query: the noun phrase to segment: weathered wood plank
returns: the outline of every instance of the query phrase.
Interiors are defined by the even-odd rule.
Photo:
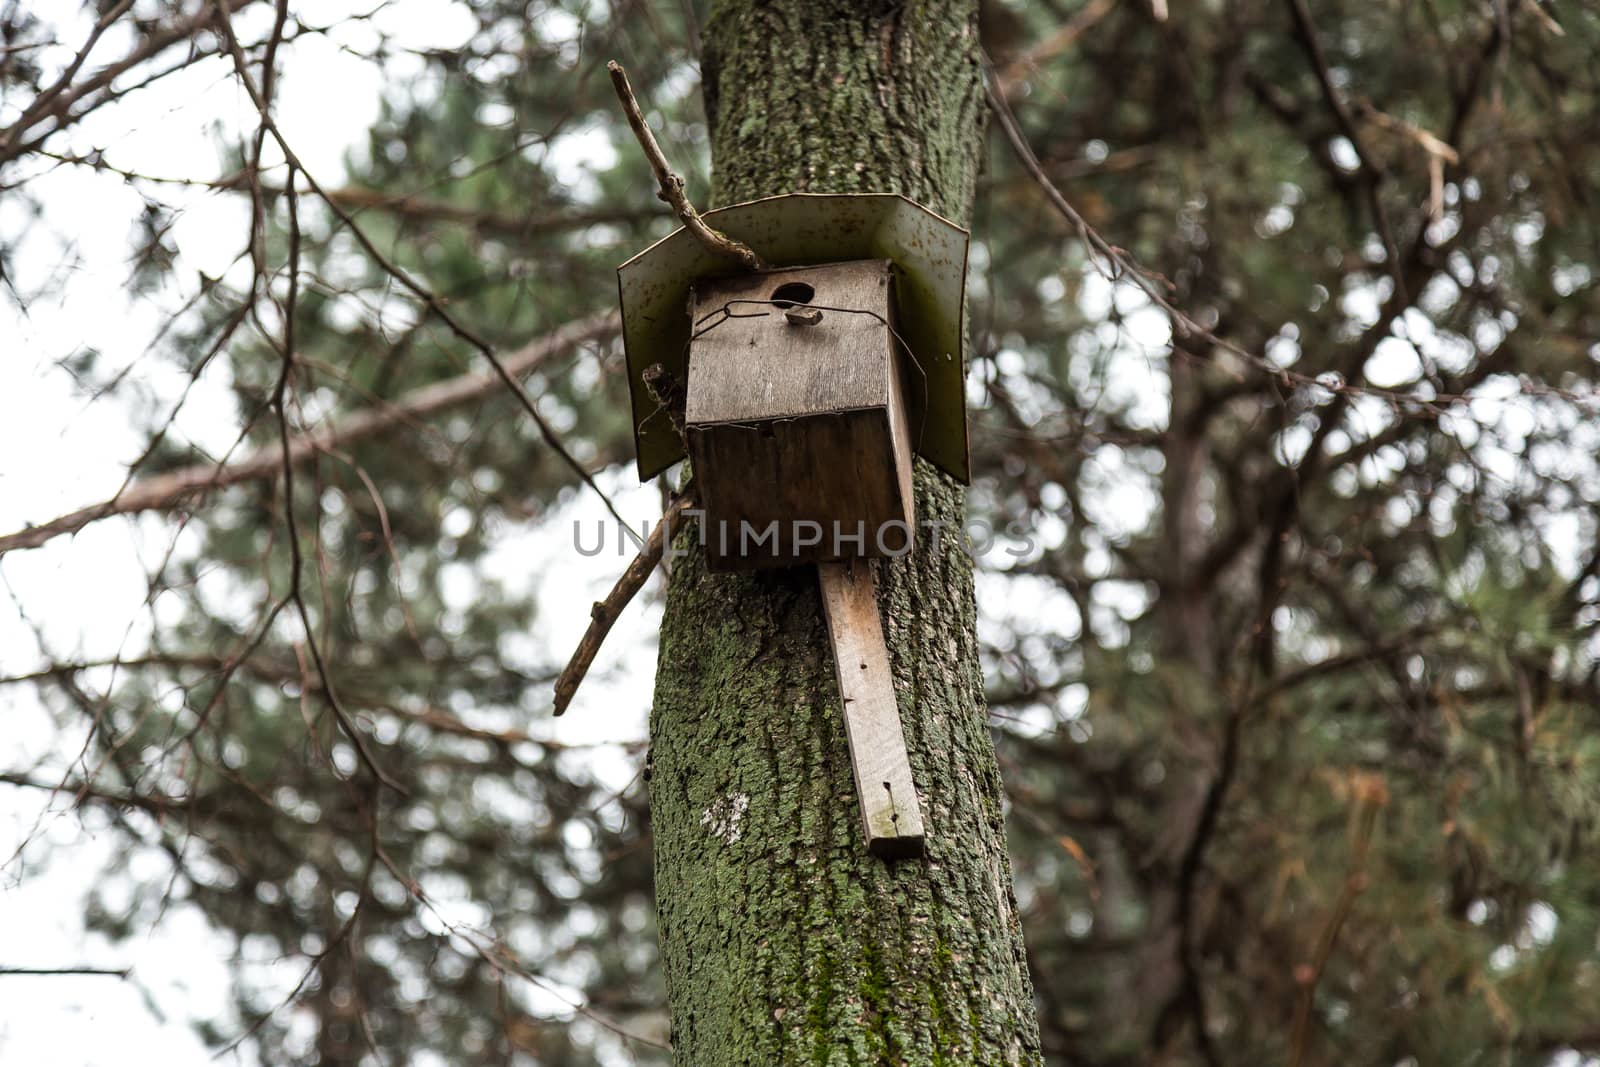
[[[910,767],[876,598],[872,567],[863,561],[852,563],[819,563],[819,580],[841,698],[855,782],[869,849],[875,854],[889,859],[923,854],[924,828]]]
[[[909,489],[897,479],[887,414],[878,409],[784,420],[763,429],[741,426],[691,427],[687,433],[697,481],[704,479],[716,495],[703,491],[705,514],[703,525],[708,566],[714,570],[741,570],[825,560],[902,553],[914,520]]]
[[[724,277],[702,282],[694,289],[692,312],[699,333],[690,346],[687,422],[691,425],[766,421],[831,412],[883,407],[889,401],[891,272],[888,261],[859,261]],[[823,311],[817,325],[799,326],[789,323],[780,309],[762,301],[795,298],[788,291],[796,287],[811,294],[808,303],[857,311]]]
[[[876,260],[787,269],[712,279],[695,287],[693,314],[704,332],[691,343],[685,432],[705,510],[704,531],[708,563],[713,570],[737,570],[903,552],[914,524],[907,390],[890,327],[894,310],[889,262]],[[831,308],[856,308],[864,313],[824,310],[813,325],[793,324],[769,301],[794,299]]]

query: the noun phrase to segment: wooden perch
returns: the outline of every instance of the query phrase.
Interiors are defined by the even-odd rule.
[[[764,270],[767,264],[750,247],[708,226],[686,196],[683,178],[672,170],[643,115],[623,67],[615,61],[609,61],[608,71],[628,122],[652,169],[660,187],[659,197],[671,206],[686,228],[704,245],[715,253],[738,260],[748,271]]]
[[[820,563],[817,569],[843,709],[852,766],[868,847],[873,854],[884,858],[919,857],[924,851],[924,829],[913,781],[878,608],[872,568],[866,561]]]
[[[554,711],[555,716],[563,715],[585,677],[597,653],[619,616],[643,586],[660,560],[683,511],[694,503],[694,488],[693,484],[676,497],[651,532],[639,552],[604,600],[595,602],[591,610],[591,622],[569,662],[556,681]]]

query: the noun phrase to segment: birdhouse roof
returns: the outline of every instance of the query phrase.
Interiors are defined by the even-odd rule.
[[[907,345],[926,388],[911,390],[912,438],[926,459],[963,482],[971,480],[965,411],[962,313],[968,239],[967,231],[898,194],[799,194],[770,197],[704,212],[706,223],[755,249],[773,267],[810,266],[864,259],[889,259],[896,269],[897,332]],[[697,280],[739,271],[681,227],[623,264],[618,271],[638,467],[641,480],[653,477],[683,457],[681,442],[643,382],[643,372],[657,362],[685,383],[690,335],[689,294]]]

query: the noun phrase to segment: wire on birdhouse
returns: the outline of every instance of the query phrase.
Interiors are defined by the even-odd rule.
[[[729,310],[729,305],[735,301],[729,301],[705,315],[694,324],[695,328],[691,335],[690,340],[695,340],[719,326],[728,319],[737,318],[765,317],[770,313],[765,311],[739,314]],[[747,302],[770,304],[776,306],[777,302],[771,301],[752,301]],[[718,316],[717,320],[707,325],[702,325],[712,318]]]
[[[730,310],[735,305],[749,304],[785,310],[809,310],[869,316],[882,324],[906,354],[906,361],[918,375],[921,405],[924,416],[919,427],[915,451],[921,452],[927,421],[926,414],[929,396],[929,387],[926,373],[918,363],[908,342],[881,313],[870,309],[841,307],[784,300],[766,300],[751,298],[737,298],[726,301],[694,322],[690,340],[695,340],[731,319],[769,316],[771,311],[745,312],[741,313]]]
[[[671,207],[689,232],[714,253],[738,260],[747,270],[756,271],[766,269],[765,261],[749,246],[707,225],[686,195],[684,179],[672,170],[643,115],[624,68],[615,61],[609,61],[607,67],[626,118],[650,165],[660,187],[659,197]]]

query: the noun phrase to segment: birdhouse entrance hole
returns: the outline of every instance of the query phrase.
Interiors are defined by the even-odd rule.
[[[810,285],[799,282],[786,282],[775,289],[770,298],[779,309],[787,309],[793,307],[797,304],[810,304],[815,296],[815,289]]]

